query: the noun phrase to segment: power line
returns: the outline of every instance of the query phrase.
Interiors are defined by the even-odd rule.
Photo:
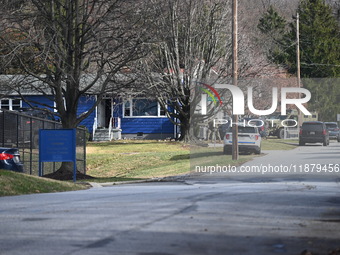
[[[340,65],[327,64],[315,63],[309,63],[301,62],[301,65],[314,66],[329,66],[340,67]]]

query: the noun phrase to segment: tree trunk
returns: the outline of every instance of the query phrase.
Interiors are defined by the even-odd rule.
[[[76,128],[76,124],[75,121],[77,116],[76,115],[74,112],[66,112],[64,117],[62,119],[62,123],[63,129],[69,129]],[[55,172],[63,176],[67,176],[69,179],[70,174],[71,174],[73,178],[73,162],[62,162],[62,163],[61,167]]]
[[[194,129],[195,127],[191,124],[190,117],[183,116],[182,118],[179,118],[180,121],[181,135],[179,139],[179,141],[186,143],[193,143],[197,141],[197,137],[195,135]]]
[[[62,162],[61,166],[60,167],[56,172],[49,174],[45,175],[44,177],[60,180],[72,180],[73,178],[73,173],[74,169],[73,162]],[[76,128],[76,124],[75,119],[76,121],[76,114],[73,112],[66,112],[62,119],[62,125],[63,129],[69,129]],[[83,173],[82,173],[77,170],[77,179],[89,179],[93,177],[89,176],[88,176]]]

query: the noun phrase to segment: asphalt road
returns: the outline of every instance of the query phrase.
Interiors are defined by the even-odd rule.
[[[332,164],[340,164],[340,143],[331,143],[330,147],[314,146],[300,147],[291,151],[270,152],[266,155],[244,165],[249,166],[292,166],[319,164],[326,168],[322,170],[296,172],[272,173],[266,172],[254,173],[244,172],[232,173],[196,174],[171,182],[163,182],[123,185],[72,192],[4,197],[0,198],[0,254],[83,254],[136,254],[140,255],[201,254],[247,254],[251,255],[282,254],[299,254],[306,248],[314,254],[328,254],[329,250],[340,248],[340,176]]]

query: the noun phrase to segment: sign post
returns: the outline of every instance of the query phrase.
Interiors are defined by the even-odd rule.
[[[73,181],[76,182],[76,129],[40,129],[39,132],[39,176],[43,176],[43,162],[73,162]]]

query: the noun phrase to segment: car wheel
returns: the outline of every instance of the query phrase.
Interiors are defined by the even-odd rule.
[[[278,133],[278,138],[280,139],[284,139],[284,130],[285,129],[281,128]]]
[[[323,146],[327,146],[328,145],[326,140],[324,140],[323,145]]]
[[[305,142],[299,141],[299,146],[304,146],[305,144]]]
[[[258,155],[261,154],[261,148],[260,148],[256,150],[255,153],[256,154]]]
[[[340,135],[337,139],[337,142],[340,142]]]

